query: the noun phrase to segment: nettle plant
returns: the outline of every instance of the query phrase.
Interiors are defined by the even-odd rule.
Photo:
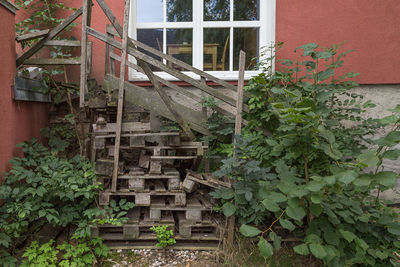
[[[374,104],[349,91],[357,84],[348,80],[356,74],[347,74],[335,79],[335,72],[343,63],[343,58],[349,51],[338,54],[338,46],[324,49],[315,44],[307,44],[296,49],[303,51],[304,61],[295,62],[287,60],[281,61],[288,67],[283,71],[272,72],[267,66],[263,73],[253,78],[246,89],[252,94],[248,102],[250,110],[248,115],[249,125],[243,132],[233,157],[223,161],[223,167],[214,175],[231,177],[234,181],[232,189],[221,189],[214,192],[213,196],[222,200],[221,209],[226,216],[236,215],[241,225],[240,232],[247,237],[259,237],[258,246],[262,255],[267,258],[280,249],[282,240],[288,237],[298,239],[300,244],[294,247],[295,252],[302,255],[312,254],[329,266],[365,265],[378,266],[399,265],[396,253],[400,248],[400,226],[397,213],[378,197],[380,192],[395,187],[398,173],[383,170],[382,160],[397,160],[400,155],[400,150],[392,148],[400,142],[400,105],[393,109],[391,115],[382,119],[363,120],[361,114]],[[390,127],[390,133],[376,140],[368,138],[379,127]],[[259,128],[267,128],[272,132],[268,137],[260,133]],[[371,194],[373,190],[377,191],[376,195]]]

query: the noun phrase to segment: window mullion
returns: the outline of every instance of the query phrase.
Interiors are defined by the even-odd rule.
[[[201,13],[201,8],[200,8],[203,1],[195,0],[193,0],[193,36],[192,54],[193,60],[193,66],[197,68],[201,69],[202,51],[202,27],[201,18],[202,20]]]
[[[234,46],[233,37],[233,28],[231,25],[230,30],[230,37],[229,48],[230,46],[229,53],[229,71],[233,71],[233,44]],[[234,0],[230,0],[230,22],[232,25],[233,21],[233,12],[234,6],[233,8],[234,2]]]

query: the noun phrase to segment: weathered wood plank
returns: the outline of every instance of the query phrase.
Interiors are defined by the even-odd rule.
[[[127,57],[128,35],[129,13],[130,4],[130,0],[125,0],[124,15],[124,23],[122,35],[122,57],[121,62],[118,92],[117,122],[116,123],[116,135],[114,153],[114,169],[113,173],[111,191],[115,192],[117,187],[118,171],[119,154],[120,150],[119,149],[120,145],[122,122],[122,117],[124,98],[124,92],[125,88],[124,84],[125,80],[125,74]]]
[[[191,130],[179,112],[177,112],[174,106],[172,101],[161,87],[159,81],[158,81],[148,65],[144,62],[143,61],[139,61],[139,65],[144,71],[153,85],[153,86],[166,106],[180,126],[192,141],[194,141],[195,137]]]
[[[143,108],[148,110],[153,111],[159,115],[170,120],[175,121],[173,116],[166,107],[156,92],[138,86],[125,81],[125,97],[126,101]],[[206,135],[210,134],[209,133],[200,113],[185,106],[175,103],[175,107],[177,110],[189,124],[192,129]],[[115,90],[118,86],[118,78],[110,74],[105,76],[105,82],[109,85],[111,90]]]
[[[238,93],[236,108],[237,106],[237,112],[235,120],[235,134],[234,145],[236,148],[236,136],[240,135],[241,134],[242,124],[242,118],[243,96],[244,74],[246,53],[245,52],[241,50],[240,52],[239,61],[239,68],[238,89],[237,87]],[[234,236],[235,222],[236,218],[234,214],[228,218],[228,233],[227,242],[228,244],[232,244],[234,240]]]
[[[49,40],[44,43],[45,46],[55,46],[72,47],[79,47],[81,46],[81,42],[80,41],[66,40]]]
[[[61,23],[51,30],[47,36],[33,45],[33,46],[16,60],[16,65],[17,67],[24,63],[25,60],[29,58],[43,47],[44,43],[45,43],[50,40],[51,40],[56,36],[68,26],[77,18],[82,14],[82,10],[83,8],[81,7],[72,14]]]
[[[241,134],[242,122],[242,118],[243,98],[244,76],[245,66],[245,62],[246,54],[245,52],[241,50],[240,52],[239,59],[239,76],[237,90],[238,90],[236,108],[237,114],[236,112],[235,121],[235,135],[239,135]]]
[[[50,31],[50,29],[45,29],[47,30],[36,31],[38,32],[32,32],[21,35],[20,35],[15,38],[17,42],[21,42],[36,39],[42,37],[47,36]]]
[[[25,60],[24,65],[80,65],[81,63],[82,62],[78,59],[58,58],[31,58]]]
[[[81,47],[81,59],[80,80],[80,108],[84,107],[85,98],[85,94],[87,90],[87,50],[88,52],[87,43],[88,37],[86,29],[87,28],[88,18],[88,10],[89,0],[83,0],[82,13],[82,26]]]
[[[122,123],[122,132],[126,132],[145,131],[150,131],[150,123],[136,122],[125,122],[127,123]],[[109,133],[110,132],[115,133],[117,129],[115,123],[108,123],[104,125],[99,125],[93,124],[93,131],[96,135],[99,134]]]

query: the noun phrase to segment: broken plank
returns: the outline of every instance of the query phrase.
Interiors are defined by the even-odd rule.
[[[125,122],[127,123],[122,123],[122,126],[121,131],[124,132],[145,131],[149,131],[150,129],[150,123],[136,122]],[[104,125],[99,125],[93,124],[93,132],[97,134],[113,132],[116,132],[117,128],[116,127],[116,123],[108,123]]]
[[[24,61],[24,65],[80,65],[81,63],[79,59],[58,58],[57,58],[29,58]]]
[[[125,81],[125,97],[126,101],[143,108],[155,112],[159,115],[170,120],[174,121],[175,119],[173,115],[169,111],[164,104],[157,93],[152,90],[149,90],[130,83]],[[185,106],[175,103],[175,107],[192,129],[206,135],[210,134],[204,122],[200,113]],[[108,83],[111,89],[117,88],[118,80],[114,75],[109,74],[105,76],[105,83]]]
[[[114,153],[114,170],[113,174],[111,191],[115,192],[117,187],[118,169],[119,154],[120,150],[119,149],[121,136],[122,124],[122,116],[124,100],[124,94],[125,86],[124,86],[127,56],[128,38],[129,11],[130,5],[130,0],[125,0],[124,15],[124,23],[122,35],[122,57],[121,61],[119,82],[118,93],[117,121],[116,124],[116,135]],[[88,33],[85,31],[86,35]]]
[[[20,35],[15,38],[17,42],[20,42],[27,41],[42,37],[47,36],[50,31],[49,29],[47,29],[43,30],[34,32],[27,33],[22,35]]]
[[[81,46],[81,42],[80,41],[66,40],[49,40],[44,43],[45,46],[55,46],[72,47],[79,47]]]

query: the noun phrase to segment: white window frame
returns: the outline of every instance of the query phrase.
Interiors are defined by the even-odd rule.
[[[260,0],[260,9],[259,13],[260,19],[257,21],[233,21],[233,8],[231,8],[230,15],[230,21],[203,21],[203,8],[204,0],[193,0],[193,22],[166,22],[166,0],[163,5],[164,22],[147,23],[139,23],[136,21],[137,7],[137,0],[131,0],[129,28],[128,33],[129,37],[133,39],[137,39],[137,29],[163,29],[163,50],[166,51],[167,41],[165,29],[181,28],[189,28],[193,29],[193,38],[192,42],[193,46],[193,67],[203,70],[203,28],[230,28],[230,36],[233,36],[233,28],[259,28],[259,45],[260,49],[259,53],[263,52],[263,48],[268,46],[275,42],[275,21],[276,0]],[[229,71],[207,71],[207,73],[227,81],[233,81],[238,80],[238,71],[233,71],[233,42],[230,40],[229,59]],[[134,70],[129,67],[129,81],[148,81],[147,76]],[[165,72],[155,72],[156,75],[170,81],[178,81],[178,79]],[[249,78],[260,73],[260,71],[245,71],[245,80],[251,79]],[[193,78],[200,80],[200,76],[185,70],[184,73]],[[136,60],[130,55],[129,60],[136,63]],[[230,5],[233,6],[234,0],[230,0]]]

